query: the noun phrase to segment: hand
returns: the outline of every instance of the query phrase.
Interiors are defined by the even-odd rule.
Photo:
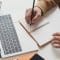
[[[37,22],[39,19],[40,21],[41,16],[41,12],[40,8],[36,7],[34,9],[34,14],[35,14],[32,19],[32,25],[33,24]],[[28,24],[30,24],[31,22],[31,16],[32,12],[31,14],[32,10],[33,9],[29,9],[26,11],[25,18]]]
[[[60,48],[60,32],[58,33],[54,33],[53,36],[54,38],[52,40],[52,46],[56,48]]]

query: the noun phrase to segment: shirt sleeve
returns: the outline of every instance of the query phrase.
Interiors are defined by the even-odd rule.
[[[56,7],[56,4],[54,0],[37,0],[36,6],[40,8],[42,11],[44,15],[48,10],[49,10],[53,8],[55,5]]]
[[[60,7],[60,0],[54,0],[56,4]]]

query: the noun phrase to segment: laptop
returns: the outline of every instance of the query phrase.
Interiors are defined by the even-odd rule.
[[[0,55],[1,57],[10,57],[10,56],[14,56],[14,55],[22,54],[23,53],[30,51],[30,49],[29,48],[30,48],[30,45],[29,48],[27,49],[27,46],[25,46],[27,44],[26,42],[25,43],[23,42],[23,43],[21,41],[23,41],[23,39],[22,38],[23,38],[22,33],[20,33],[22,37],[22,38],[19,40],[18,36],[17,36],[16,30],[14,24],[13,25],[12,18],[11,18],[11,15],[9,14],[7,15],[0,16]],[[34,46],[31,44],[31,46],[33,46],[32,48],[34,49]],[[23,45],[24,47],[21,46]],[[20,29],[21,31],[23,31]],[[27,40],[27,39],[24,39]],[[20,40],[22,40],[20,41]],[[32,49],[31,50],[32,51]],[[20,31],[19,32],[20,32]],[[26,37],[25,37],[26,38]],[[25,44],[25,45],[24,44]],[[25,49],[25,50],[24,50]],[[29,50],[28,49],[29,49]],[[23,51],[24,50],[24,51]]]

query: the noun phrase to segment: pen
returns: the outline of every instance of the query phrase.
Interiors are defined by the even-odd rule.
[[[31,21],[30,26],[32,23],[32,19],[34,15],[34,10],[35,0],[33,0],[32,12],[30,13],[32,13],[31,16]]]

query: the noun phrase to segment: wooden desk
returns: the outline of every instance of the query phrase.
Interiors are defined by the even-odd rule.
[[[21,55],[16,56],[3,59],[0,59],[1,60],[30,60],[30,58],[37,52],[32,52],[27,54]]]

